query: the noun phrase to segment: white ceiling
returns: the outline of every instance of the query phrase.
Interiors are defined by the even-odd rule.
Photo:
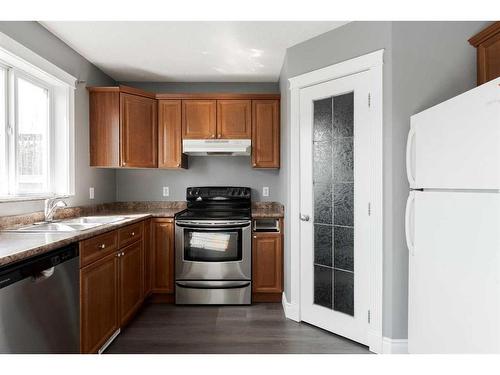
[[[206,21],[163,21],[159,22],[137,21],[124,22],[120,21],[53,21],[40,23],[91,62],[117,81],[196,82],[277,82],[287,48],[342,25],[347,22],[333,21],[294,21],[252,21],[246,22],[226,21],[222,22]]]

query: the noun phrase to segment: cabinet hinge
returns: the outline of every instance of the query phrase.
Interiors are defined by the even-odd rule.
[[[368,216],[371,216],[371,202],[368,202]]]
[[[369,324],[371,321],[371,314],[370,310],[368,310],[367,315],[367,320]]]
[[[368,96],[368,107],[371,107],[371,93],[369,93]]]

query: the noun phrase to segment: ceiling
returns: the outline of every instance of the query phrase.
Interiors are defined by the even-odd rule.
[[[188,82],[277,82],[287,48],[325,32],[341,26],[347,22],[333,21],[249,21],[245,22],[229,21],[218,22],[212,21],[91,21],[53,21],[40,23],[46,28],[91,62],[117,81]]]

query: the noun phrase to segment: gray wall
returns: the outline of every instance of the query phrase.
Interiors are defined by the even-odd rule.
[[[466,40],[487,26],[490,22],[394,22],[392,36],[393,64],[392,145],[392,213],[392,237],[388,242],[392,243],[391,258],[391,291],[386,291],[392,295],[392,337],[399,338],[407,337],[408,255],[404,233],[404,215],[405,203],[408,193],[408,184],[406,179],[405,156],[406,138],[410,126],[409,117],[412,115],[466,91],[476,86],[476,51]]]
[[[404,233],[404,207],[408,192],[408,185],[405,175],[405,144],[411,115],[469,89],[475,86],[475,50],[468,44],[467,39],[486,26],[489,22],[353,22],[288,49],[284,67],[280,78],[282,102],[287,102],[288,93],[285,81],[291,77],[384,48],[384,121],[383,130],[384,160],[383,164],[384,202],[384,283],[383,298],[384,308],[383,335],[392,338],[407,338],[408,261]],[[283,128],[289,127],[289,119],[283,118]],[[283,196],[287,196],[286,184],[282,184]],[[290,248],[286,242],[286,260]],[[289,271],[285,286],[289,288]],[[286,175],[291,165],[281,172]]]
[[[111,85],[116,83],[109,77],[36,22],[11,22],[1,21],[0,26],[0,31],[12,38],[80,80],[85,80],[86,84],[79,85],[75,93],[75,154],[76,166],[75,187],[76,195],[66,201],[71,205],[77,205],[113,201],[115,197],[115,170],[93,169],[89,167],[88,95],[85,85]],[[43,209],[43,201],[0,203],[0,216],[17,214],[35,211]],[[95,189],[95,200],[91,201],[88,198],[88,189],[92,185]]]
[[[292,47],[288,49],[285,62],[286,69],[283,69],[280,77],[282,102],[289,103],[289,95],[285,81],[289,78],[352,58],[381,49],[385,49],[384,58],[384,109],[384,186],[384,208],[386,215],[384,215],[385,228],[389,236],[384,233],[384,237],[390,237],[391,217],[387,213],[392,211],[391,187],[391,133],[392,75],[391,22],[353,22]],[[384,293],[385,318],[384,325],[384,335],[391,337],[391,324],[389,316],[392,309],[392,293]],[[289,290],[290,280],[289,243],[285,240],[285,280],[286,294]],[[391,244],[384,239],[385,243],[384,262],[384,270],[391,269]],[[392,285],[391,272],[384,272],[384,285]],[[282,118],[287,122],[281,125],[284,130],[289,128],[289,119]],[[285,163],[286,167],[282,173],[287,174],[292,166]],[[283,189],[288,189],[288,183],[282,184]],[[284,190],[283,195],[288,196],[288,192]],[[286,223],[291,219],[286,215]],[[285,134],[288,138],[288,130]]]
[[[281,195],[280,170],[252,169],[250,157],[229,157],[225,156],[195,157],[190,156],[189,161],[189,169],[180,171],[172,170],[116,170],[116,199],[120,201],[141,200],[184,200],[186,187],[191,186],[216,185],[226,185],[247,186],[253,188],[252,193],[255,200],[283,202]],[[255,92],[279,93],[279,83],[161,83],[127,82],[123,84],[155,92],[244,92],[248,93]],[[162,197],[162,186],[169,186],[170,192],[170,197]],[[268,186],[270,190],[270,197],[261,197],[263,186]]]

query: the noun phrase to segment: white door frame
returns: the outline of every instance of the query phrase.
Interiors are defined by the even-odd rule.
[[[289,301],[283,300],[286,317],[296,321],[301,321],[300,306],[300,276],[301,272],[300,257],[300,115],[300,89],[361,72],[370,71],[370,96],[366,100],[370,101],[371,123],[371,155],[373,155],[371,168],[370,235],[369,278],[370,282],[369,301],[370,310],[368,339],[370,350],[377,353],[382,353],[382,297],[383,281],[382,277],[383,257],[383,177],[382,173],[383,151],[382,135],[383,127],[383,57],[384,49],[361,56],[289,79],[291,95],[290,163],[289,180],[289,194],[287,204],[289,211],[290,277],[291,281],[288,295]]]

